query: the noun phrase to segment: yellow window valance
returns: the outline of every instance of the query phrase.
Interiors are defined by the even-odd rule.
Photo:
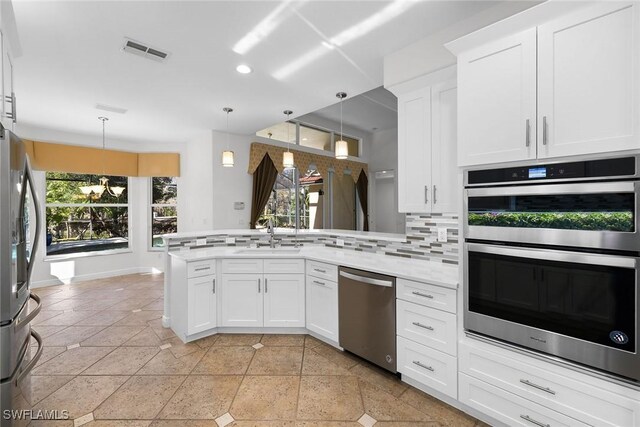
[[[33,168],[37,170],[89,174],[101,174],[123,176],[141,177],[164,176],[180,176],[180,153],[139,153],[114,150],[104,150],[99,148],[50,143],[28,140],[23,140]]]
[[[318,171],[323,177],[327,177],[329,169],[333,169],[340,178],[345,174],[345,170],[350,170],[352,179],[357,182],[362,170],[368,175],[368,166],[366,163],[349,160],[338,160],[331,156],[327,156],[304,151],[289,149],[294,153],[295,163],[300,171],[305,171],[309,169],[309,165],[315,165]],[[280,174],[285,170],[282,161],[283,153],[288,150],[284,147],[254,142],[251,145],[248,173],[253,174],[261,162],[265,155],[269,156]]]

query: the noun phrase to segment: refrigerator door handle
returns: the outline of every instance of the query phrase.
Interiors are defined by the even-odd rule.
[[[27,154],[25,161],[25,177],[29,184],[29,188],[31,192],[35,213],[35,230],[33,244],[31,250],[31,255],[27,267],[27,272],[26,283],[30,283],[32,273],[36,254],[39,244],[41,229],[41,213],[39,200],[34,185],[33,174],[28,155]],[[23,201],[25,197],[23,194]]]
[[[36,301],[37,305],[27,316],[22,319],[16,320],[16,330],[24,326],[24,325],[28,325],[39,313],[41,311],[42,305],[40,297],[32,292],[30,292],[30,298]]]
[[[31,329],[31,336],[36,339],[38,345],[38,349],[36,353],[18,375],[16,378],[16,385],[18,385],[25,376],[29,374],[32,369],[34,368],[41,356],[44,348],[42,339],[40,335],[35,331]]]

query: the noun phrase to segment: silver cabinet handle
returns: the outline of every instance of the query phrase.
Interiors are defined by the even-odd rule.
[[[325,286],[327,285],[323,282],[318,281],[314,280],[313,283],[323,286]]]
[[[424,190],[424,196],[425,204],[429,203],[428,202],[428,187],[429,186],[425,185]]]
[[[418,361],[413,361],[413,364],[430,371],[433,372],[436,370],[433,367],[425,365]]]
[[[216,292],[216,281],[215,277],[212,281],[212,293],[215,294]]]
[[[526,147],[529,147],[530,145],[530,119],[526,119]]]
[[[543,116],[543,145],[547,145],[548,141],[548,130],[547,117],[545,116]]]
[[[319,268],[314,268],[314,271],[322,273],[326,273],[326,270],[318,269]]]
[[[195,268],[195,271],[202,271],[209,270],[210,268],[210,266],[206,266],[206,267]]]
[[[436,204],[437,202],[437,198],[436,196],[437,192],[436,194],[437,188],[435,184],[433,186],[433,204]]]
[[[258,282],[258,293],[262,292],[261,291],[261,280],[259,277]]]
[[[422,292],[413,291],[412,294],[423,297],[431,299],[435,298],[434,297],[433,295],[421,293]]]
[[[526,379],[520,379],[520,383],[524,384],[548,393],[554,395],[557,393],[551,389],[550,388],[541,386],[530,381]]]
[[[269,292],[268,291],[268,280],[269,279],[265,278],[265,285],[264,290],[265,288],[265,293]]]
[[[418,327],[432,331],[434,330],[434,328],[430,326],[422,324],[423,323],[417,322],[412,322],[412,324]]]
[[[541,427],[551,427],[550,425],[536,420],[527,415],[522,414],[521,413],[520,418],[524,419],[524,420]]]

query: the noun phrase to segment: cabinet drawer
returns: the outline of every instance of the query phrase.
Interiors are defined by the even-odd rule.
[[[192,278],[204,276],[211,275],[215,274],[215,266],[216,262],[215,259],[210,259],[206,260],[187,262],[187,277]]]
[[[338,281],[338,267],[335,265],[314,261],[307,261],[307,274],[316,277],[336,282]]]
[[[438,309],[456,314],[456,290],[414,281],[402,279],[398,279],[396,291],[397,298],[407,301]]]
[[[586,426],[588,425],[569,417],[544,407],[486,383],[461,373],[459,377],[459,401],[510,426],[536,427],[552,427]]]
[[[401,300],[397,300],[397,334],[403,337],[454,356],[457,354],[457,344],[456,315],[405,301]]]
[[[455,357],[449,355],[398,336],[397,343],[398,370],[401,374],[452,397],[457,399],[457,361]]]
[[[264,259],[264,273],[291,273],[304,274],[305,270],[305,264],[303,259],[289,259],[286,258],[282,259]]]
[[[562,368],[562,374],[551,371],[547,362],[532,359],[530,364],[522,360],[526,356],[499,348],[488,350],[474,345],[462,344],[460,350],[460,371],[476,378],[529,400],[592,425],[607,426],[623,426],[640,425],[640,402],[624,395],[614,393],[597,386],[580,381],[580,374],[572,370]]]
[[[263,259],[244,259],[240,258],[238,259],[223,259],[221,263],[222,269],[222,273],[227,274],[259,273],[259,274],[263,273]]]

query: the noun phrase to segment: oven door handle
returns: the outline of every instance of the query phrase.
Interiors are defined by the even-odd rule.
[[[528,248],[487,244],[473,243],[466,243],[466,247],[469,252],[479,252],[514,257],[555,261],[606,266],[612,267],[631,268],[636,268],[640,258],[623,256],[565,251],[546,249]]]
[[[515,186],[506,186],[486,188],[469,188],[465,190],[467,197],[502,196],[537,195],[587,194],[606,193],[632,193],[636,191],[637,186],[637,182],[631,181],[618,181],[614,182],[567,183],[537,185]]]

